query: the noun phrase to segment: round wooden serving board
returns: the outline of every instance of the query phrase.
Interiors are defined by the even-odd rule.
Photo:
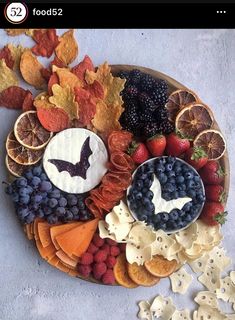
[[[111,65],[111,69],[113,74],[116,75],[121,71],[128,71],[128,72],[134,69],[138,69],[143,72],[149,74],[155,78],[159,78],[164,80],[167,82],[169,89],[169,94],[170,94],[174,91],[181,89],[190,89],[185,86],[179,82],[163,73],[156,71],[152,69],[133,65],[124,65],[118,64],[120,65]],[[226,174],[223,186],[226,193],[225,205],[226,205],[229,192],[230,178],[230,172],[229,159],[227,149],[224,155],[220,160],[220,163]],[[214,121],[213,128],[218,130],[221,131],[216,121]],[[213,111],[212,107],[210,109]],[[199,96],[200,98],[200,93]]]

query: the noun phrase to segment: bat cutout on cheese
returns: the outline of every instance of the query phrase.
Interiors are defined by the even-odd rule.
[[[155,212],[153,213],[157,214],[160,212],[165,212],[170,213],[173,209],[177,209],[181,210],[184,206],[184,205],[192,200],[192,199],[188,197],[184,197],[167,201],[161,197],[162,192],[161,189],[161,185],[155,174],[153,176],[153,182],[150,188],[154,195],[152,201],[155,207]]]
[[[72,163],[64,160],[54,159],[48,159],[48,163],[49,162],[56,166],[56,167],[59,172],[66,171],[70,174],[71,177],[79,176],[85,180],[87,175],[87,171],[90,166],[89,159],[89,158],[92,154],[92,151],[90,147],[90,137],[87,137],[82,146],[80,156],[80,161],[75,164]]]

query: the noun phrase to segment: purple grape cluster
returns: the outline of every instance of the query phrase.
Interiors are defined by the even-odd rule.
[[[53,224],[59,222],[81,221],[85,221],[93,218],[93,215],[89,211],[85,204],[85,194],[70,194],[63,192],[54,186],[50,182],[41,165],[39,165],[31,168],[24,172],[23,176],[15,180],[6,187],[6,193],[11,196],[11,198],[15,206],[16,213],[21,222],[27,224],[33,222],[37,217],[46,219],[48,223]]]

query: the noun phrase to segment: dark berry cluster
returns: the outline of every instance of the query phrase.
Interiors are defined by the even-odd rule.
[[[58,222],[58,221],[67,222],[74,220],[81,220],[83,221],[91,219],[93,216],[86,207],[84,202],[85,198],[82,194],[80,195],[70,194],[63,192],[52,185],[40,164],[27,170],[23,175],[23,176],[14,180],[12,184],[7,186],[6,193],[10,195],[14,204],[15,204],[16,214],[22,223],[32,223],[36,217],[45,218],[49,223],[54,224]]]
[[[130,72],[123,71],[119,73],[119,77],[126,79],[126,84],[122,94],[124,102],[125,110],[120,118],[120,122],[123,128],[134,133],[137,136],[142,136],[146,138],[149,138],[159,133],[168,134],[174,130],[174,126],[168,119],[168,113],[165,107],[168,97],[167,91],[168,89],[167,83],[163,80],[154,78],[150,75],[142,72],[137,69],[135,69]]]
[[[145,221],[155,229],[162,229],[167,232],[171,232],[185,227],[198,217],[203,206],[204,205],[205,197],[203,185],[199,174],[190,166],[184,162],[173,157],[162,157],[148,162],[140,166],[137,170],[131,187],[128,196],[129,205],[131,210],[135,213],[139,220]],[[161,185],[162,198],[168,201],[189,196],[192,200],[184,205],[182,210],[174,209],[169,212],[162,212],[156,213],[154,203],[152,202],[154,195],[154,190],[151,190],[153,179],[153,174],[155,174]]]

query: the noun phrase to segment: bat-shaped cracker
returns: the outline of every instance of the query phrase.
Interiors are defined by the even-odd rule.
[[[47,160],[54,165],[55,165],[57,169],[59,172],[66,171],[70,174],[71,177],[78,176],[79,176],[84,179],[86,179],[86,174],[89,167],[90,167],[89,158],[92,153],[92,151],[90,148],[90,137],[87,137],[81,149],[80,161],[74,165],[73,163],[63,160],[51,159]]]

